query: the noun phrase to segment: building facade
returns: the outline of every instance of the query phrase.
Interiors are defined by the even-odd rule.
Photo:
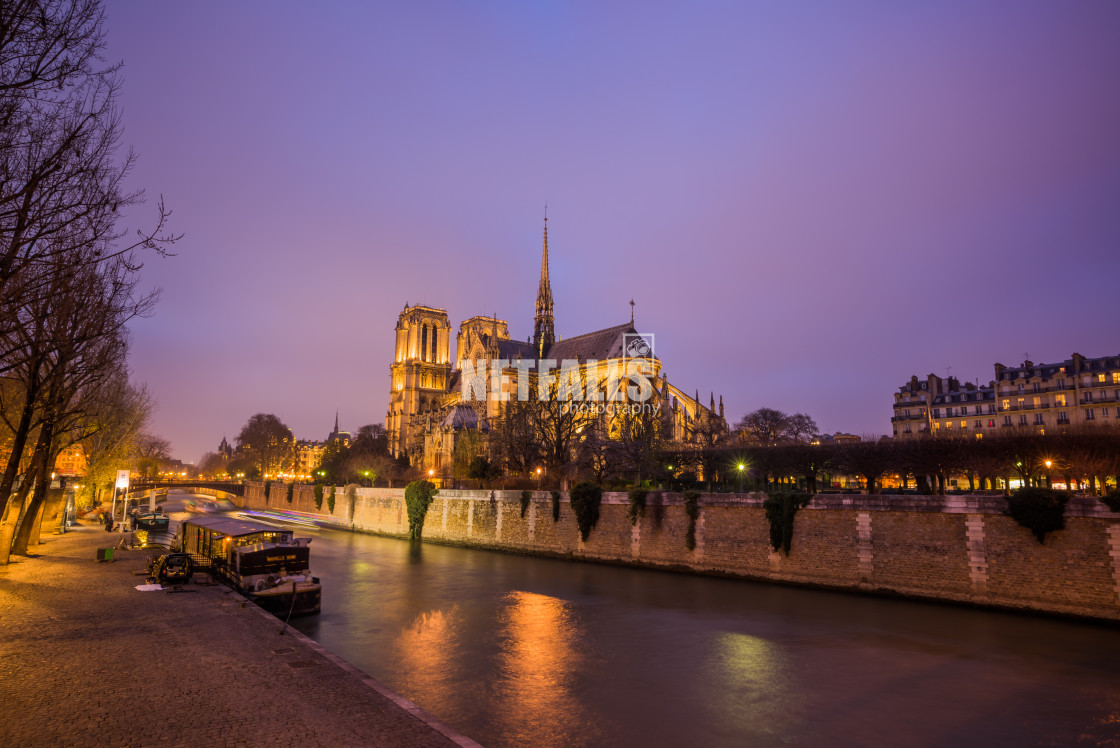
[[[922,380],[915,376],[895,393],[892,422],[894,436],[903,440],[928,435],[961,435],[978,438],[1012,429],[1034,430],[1040,433],[1076,426],[1120,424],[1120,355],[1089,359],[1075,352],[1071,358],[1059,363],[1037,364],[1028,360],[1016,368],[995,363],[995,378],[986,385],[963,383],[952,377],[942,378],[932,374]]]

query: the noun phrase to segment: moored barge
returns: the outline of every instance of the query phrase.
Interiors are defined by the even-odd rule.
[[[280,616],[319,613],[321,606],[321,584],[319,578],[310,574],[310,538],[295,538],[290,530],[244,519],[226,516],[189,518],[180,522],[178,544],[182,551],[208,563],[214,575],[265,609]]]

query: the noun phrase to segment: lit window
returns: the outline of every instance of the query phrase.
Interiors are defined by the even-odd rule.
[[[1054,400],[1055,406],[1060,407],[1066,407],[1066,396],[1063,394],[1058,394],[1054,396]]]
[[[1106,381],[1106,377],[1105,373],[1099,373],[1098,376],[1098,383],[1105,383]]]
[[[1010,408],[1010,399],[1004,399],[1002,402],[1002,409],[1005,410],[1009,410]]]
[[[1111,380],[1113,384],[1120,384],[1120,372],[1113,372],[1111,375]]]

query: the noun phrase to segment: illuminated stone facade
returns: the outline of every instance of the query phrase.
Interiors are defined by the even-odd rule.
[[[944,378],[931,374],[925,379],[913,377],[895,393],[892,423],[895,438],[907,439],[929,434],[971,436],[977,438],[1013,429],[1034,430],[1040,432],[1076,426],[1120,424],[1120,355],[1089,359],[1076,353],[1064,362],[1050,364],[1037,364],[1028,360],[1016,368],[995,363],[995,378],[986,385],[963,383],[952,377]]]
[[[632,321],[566,339],[555,336],[548,256],[548,239],[546,219],[533,335],[524,341],[511,339],[508,322],[495,316],[474,316],[460,323],[454,359],[451,350],[451,325],[445,308],[406,304],[397,321],[394,358],[390,368],[390,403],[385,423],[393,456],[407,453],[415,467],[445,475],[455,449],[465,439],[470,439],[479,455],[488,455],[486,440],[491,421],[502,414],[503,396],[486,387],[475,397],[464,398],[464,370],[476,371],[488,361],[508,361],[497,391],[516,398],[518,363],[548,359],[578,370],[580,383],[601,383],[607,398],[620,392],[616,379],[610,377],[635,358],[634,344],[643,345]],[[721,396],[717,407],[714,393],[705,407],[697,394],[689,395],[668,382],[660,360],[649,350],[638,354],[646,366],[652,390],[647,401],[661,416],[665,434],[679,443],[698,443],[716,433],[726,433]],[[605,416],[605,432],[616,436],[619,416]],[[628,401],[624,384],[619,397]]]

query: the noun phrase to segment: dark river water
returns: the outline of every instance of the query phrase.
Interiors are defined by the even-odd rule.
[[[964,608],[429,545],[416,548],[401,540],[329,531],[313,531],[312,568],[324,581],[323,614],[295,622],[296,627],[442,720],[486,746],[953,746],[1120,745],[1120,629]]]

